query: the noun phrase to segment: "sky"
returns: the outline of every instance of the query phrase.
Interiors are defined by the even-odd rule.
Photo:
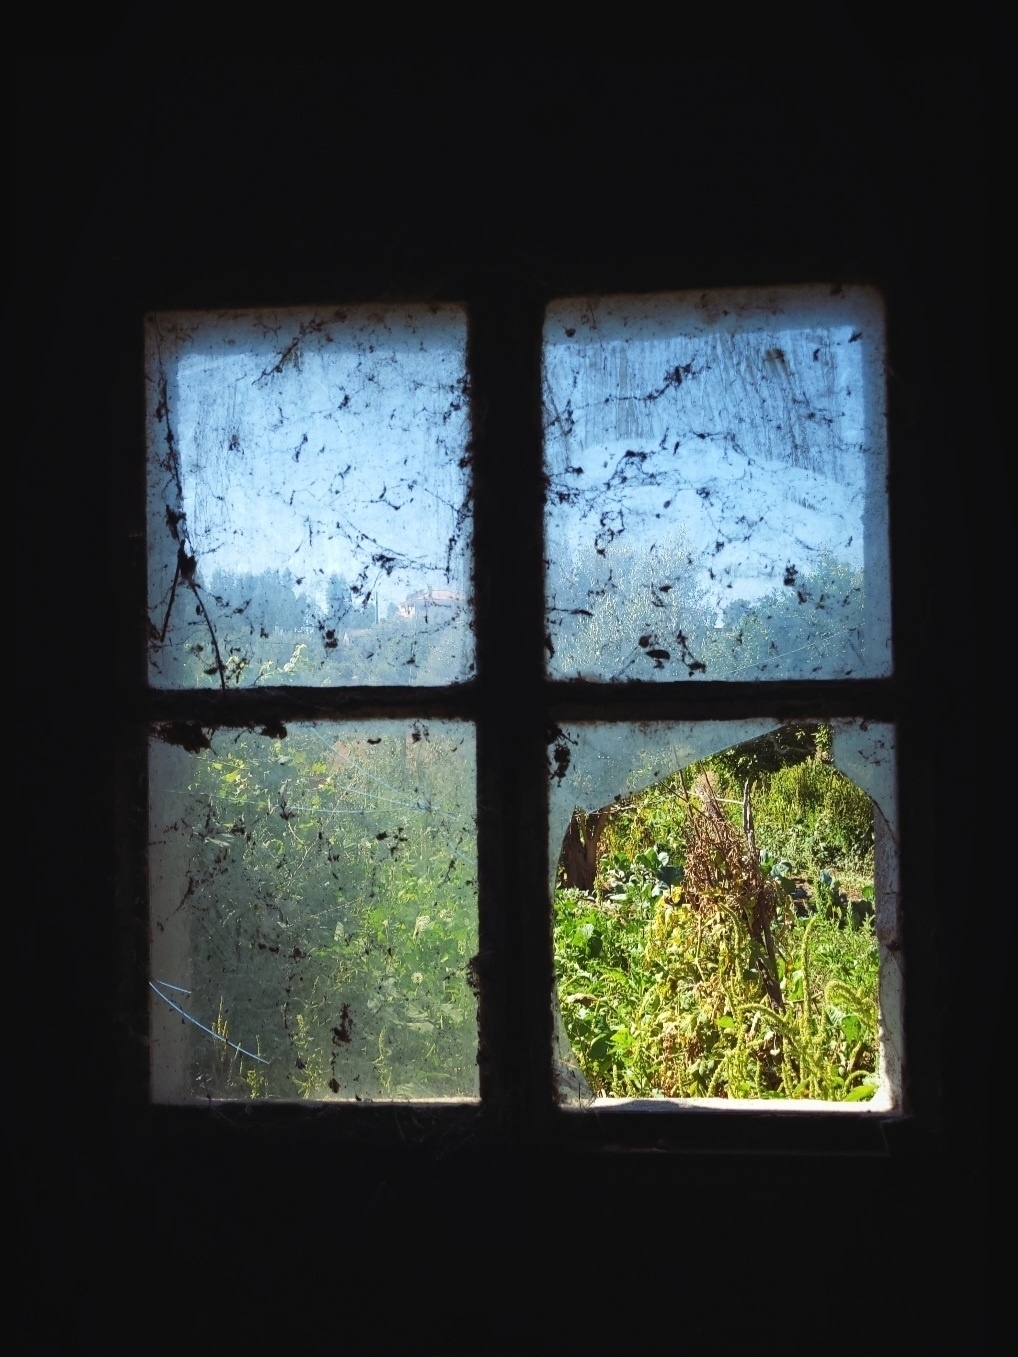
[[[548,521],[549,557],[562,565],[576,552],[618,543],[642,553],[679,544],[693,560],[696,578],[719,612],[732,600],[755,600],[781,584],[789,564],[808,573],[826,555],[856,569],[879,567],[877,537],[886,531],[882,326],[866,303],[847,316],[821,296],[812,305],[790,288],[795,306],[734,305],[709,319],[687,298],[557,303],[546,323],[547,456],[553,486]],[[794,328],[774,324],[792,318]]]
[[[467,409],[462,394],[466,324],[454,307],[435,314],[422,308],[395,316],[353,312],[343,321],[299,315],[156,318],[149,333],[150,391],[157,392],[160,372],[167,374],[168,409],[179,456],[182,496],[170,479],[157,471],[149,506],[164,577],[176,553],[160,534],[167,502],[184,510],[191,549],[206,584],[215,572],[290,571],[308,598],[322,600],[326,576],[334,572],[391,602],[423,587],[463,587],[466,539],[460,518],[468,489],[460,463],[467,444]],[[150,442],[161,455],[166,436],[150,413]]]
[[[641,553],[682,544],[720,616],[728,601],[756,599],[781,583],[789,563],[806,572],[826,553],[851,566],[887,572],[882,318],[878,299],[864,290],[792,289],[753,292],[563,301],[549,307],[545,333],[546,446],[551,485],[547,554],[554,565],[565,565],[577,551],[624,543]],[[466,333],[463,309],[449,306],[391,311],[182,314],[151,317],[148,330],[149,438],[154,455],[150,500],[151,597],[156,613],[176,567],[176,547],[164,528],[167,507],[186,514],[188,541],[205,584],[217,572],[290,571],[309,600],[323,602],[326,576],[335,572],[380,598],[382,607],[424,587],[468,590],[467,473],[461,466],[468,440],[467,402],[463,396]],[[159,466],[167,438],[157,403],[163,377],[182,490]]]

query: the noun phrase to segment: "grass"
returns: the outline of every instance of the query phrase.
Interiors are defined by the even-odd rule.
[[[589,893],[561,885],[555,900],[555,956],[561,1014],[577,1060],[594,1092],[602,1095],[861,1100],[871,1097],[878,1084],[878,952],[873,927],[872,804],[826,759],[821,737],[738,790],[730,758],[710,759],[635,796],[618,809],[603,837],[595,886]]]

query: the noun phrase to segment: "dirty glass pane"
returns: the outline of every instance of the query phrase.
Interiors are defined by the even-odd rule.
[[[465,320],[461,307],[419,307],[405,309],[161,314],[149,317],[146,329],[150,682],[161,687],[222,687],[291,684],[435,684],[465,679],[473,669],[467,590],[469,532],[466,471]]]
[[[474,744],[473,729],[457,722],[295,725],[274,734],[168,726],[157,729],[150,743],[150,866],[152,1097],[158,1102],[253,1098],[424,1099],[477,1097],[476,1007],[467,969],[477,947]]]
[[[710,1100],[724,1106],[777,1099],[792,1105],[887,1109],[900,1099],[902,987],[898,943],[893,729],[867,722],[793,723],[757,720],[736,722],[579,725],[559,730],[550,761],[556,993],[555,1052],[561,1101],[576,1106],[640,1099]]]
[[[650,680],[874,677],[890,673],[883,314],[879,297],[866,289],[795,288],[560,301],[548,308],[545,328],[544,377],[548,505],[547,514],[549,670],[554,676]]]

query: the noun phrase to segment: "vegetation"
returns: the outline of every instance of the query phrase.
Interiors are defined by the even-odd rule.
[[[467,968],[477,945],[472,745],[464,728],[376,722],[356,728],[291,727],[285,739],[251,732],[215,732],[208,748],[197,753],[167,752],[187,780],[183,803],[162,792],[173,861],[186,864],[185,879],[163,887],[166,927],[185,927],[190,974],[157,976],[190,991],[181,1006],[221,1040],[192,1025],[190,1080],[212,1096],[397,1097],[473,1096],[476,1092],[476,1005]],[[177,900],[187,907],[184,922],[175,924]]]
[[[153,803],[187,868],[179,897],[162,901],[169,919],[184,904],[190,972],[161,977],[189,990],[182,1004],[194,1020],[190,1078],[212,1096],[470,1096],[476,1092],[476,1007],[468,970],[477,942],[472,749],[464,728],[369,726],[213,733],[208,748],[172,752],[183,764],[172,793],[188,799]],[[877,949],[873,928],[873,822],[871,801],[832,766],[829,729],[800,723],[726,751],[598,813],[575,815],[564,844],[555,903],[555,956],[562,1021],[581,1068],[594,1092],[615,1095],[864,1099],[878,1083]],[[283,665],[300,677],[315,666],[298,642]]]
[[[457,603],[418,608],[412,616],[403,616],[392,599],[380,609],[377,595],[332,574],[322,583],[322,596],[299,592],[301,583],[287,570],[248,574],[215,571],[207,587],[195,581],[187,607],[175,606],[168,640],[154,631],[151,640],[153,655],[185,687],[273,686],[283,684],[405,683],[442,683],[461,678],[465,652],[463,610]]]
[[[600,834],[594,888],[580,891],[561,873],[556,899],[555,956],[562,1018],[581,1068],[596,1094],[859,1100],[871,1097],[878,1084],[878,957],[873,925],[873,825],[870,799],[833,767],[826,727],[791,727],[688,768],[615,807]]]
[[[720,617],[697,578],[695,563],[681,538],[674,544],[641,552],[619,541],[576,550],[569,564],[555,563],[550,572],[555,673],[595,677],[648,679],[846,676],[865,670],[866,621],[862,573],[831,557],[822,557],[808,573],[789,566],[782,583],[755,602],[732,601]]]

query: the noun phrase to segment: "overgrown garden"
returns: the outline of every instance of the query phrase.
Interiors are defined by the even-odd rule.
[[[162,992],[205,1027],[189,1025],[190,1087],[211,1097],[458,1097],[476,1094],[476,1001],[469,973],[477,939],[473,746],[465,726],[379,723],[358,727],[291,727],[286,735],[212,731],[207,748],[171,751],[155,825],[176,874],[156,908],[156,928],[177,928],[179,969],[156,978],[181,988]],[[556,982],[562,1022],[577,1061],[595,1095],[866,1100],[878,1087],[878,955],[873,923],[873,810],[869,797],[834,768],[828,727],[795,725],[719,754],[593,814],[575,813],[564,847],[554,901]]]
[[[866,1100],[878,1087],[878,953],[873,923],[873,812],[869,797],[833,767],[828,727],[790,726],[704,761],[591,816],[576,812],[569,834],[591,852],[562,856],[555,900],[555,958],[560,1007],[566,1032],[589,1086],[598,1095]],[[593,878],[576,884],[576,864],[585,862]]]
[[[156,860],[173,864],[156,904],[157,955],[164,957],[160,993],[190,1016],[188,1086],[195,1097],[459,1097],[476,1095],[476,1008],[469,968],[477,943],[473,743],[467,728],[448,723],[371,722],[355,726],[291,726],[284,736],[225,730],[209,733],[207,749],[159,753]],[[164,940],[177,929],[175,948]]]

